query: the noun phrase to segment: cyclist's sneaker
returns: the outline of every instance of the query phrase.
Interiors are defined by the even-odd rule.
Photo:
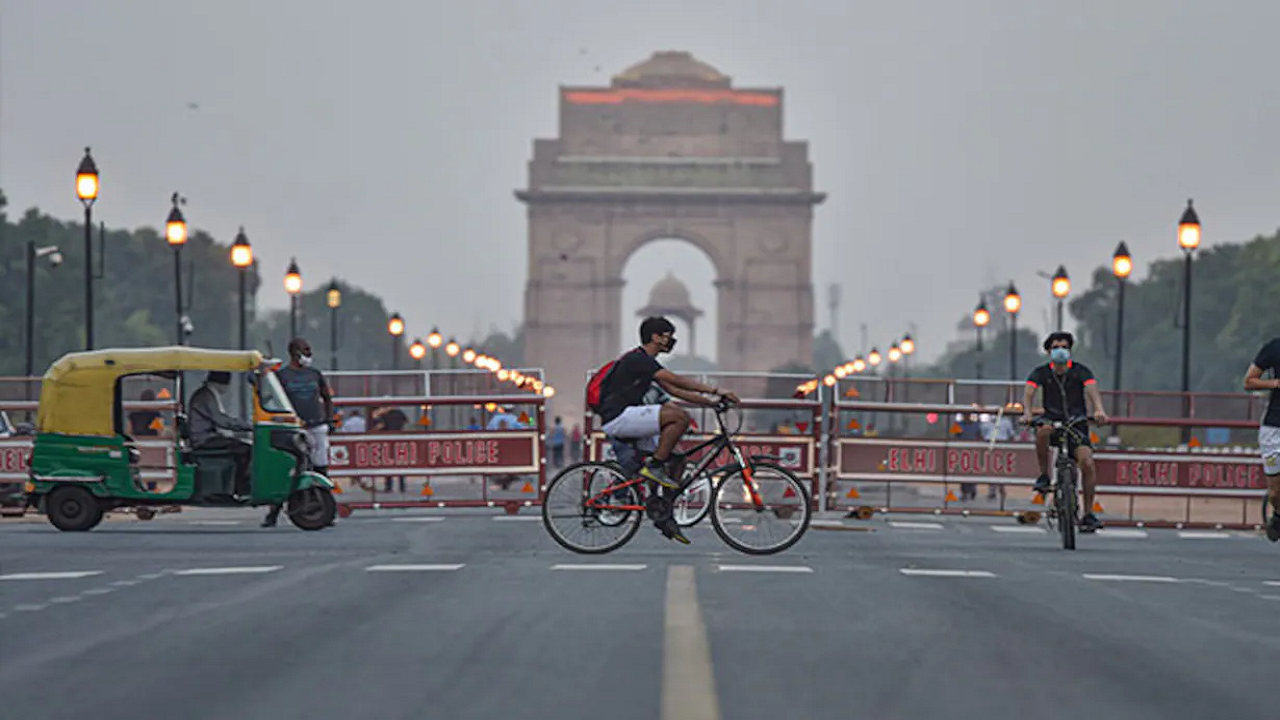
[[[1084,533],[1091,533],[1103,528],[1104,525],[1092,512],[1084,516],[1080,523],[1080,530]]]
[[[671,539],[686,545],[691,544],[691,541],[682,533],[678,524],[673,518],[669,518],[664,522],[657,525],[657,527],[667,539]]]
[[[1046,474],[1041,474],[1036,480],[1033,488],[1036,493],[1043,494],[1047,494],[1051,492],[1051,482],[1050,477]]]
[[[1266,527],[1266,535],[1268,539],[1273,542],[1280,540],[1280,514],[1273,512],[1272,516]]]
[[[679,489],[679,484],[669,476],[664,462],[649,458],[640,471],[640,475],[645,478],[652,481],[663,488],[672,489]]]

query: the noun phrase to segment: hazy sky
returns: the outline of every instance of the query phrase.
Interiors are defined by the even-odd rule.
[[[197,3],[180,0],[0,0],[0,183],[16,213],[33,204],[65,218],[78,216],[72,177],[84,145],[92,145],[104,177],[97,215],[112,226],[158,225],[174,189],[188,196],[187,219],[226,241],[244,223],[267,277],[262,303],[280,307],[286,299],[278,277],[293,254],[312,287],[334,274],[381,293],[419,335],[433,324],[458,335],[521,319],[526,271],[526,214],[511,192],[524,184],[533,138],[555,136],[559,84],[597,84],[659,49],[686,49],[744,85],[784,87],[786,137],[809,140],[817,187],[830,195],[816,212],[814,273],[820,325],[826,325],[826,284],[843,284],[840,338],[855,352],[861,321],[882,348],[914,322],[926,357],[953,337],[953,324],[988,283],[1015,279],[1039,328],[1049,285],[1034,274],[1061,264],[1080,282],[1125,238],[1139,262],[1176,252],[1175,224],[1187,197],[1195,196],[1208,243],[1242,240],[1280,226],[1280,93],[1273,70],[1280,4],[1272,0],[1000,0],[909,2],[698,0],[469,0],[465,2],[242,0]],[[711,265],[690,249],[676,254],[650,249],[627,266],[631,307],[672,266],[708,306]],[[708,327],[699,345],[715,347]]]

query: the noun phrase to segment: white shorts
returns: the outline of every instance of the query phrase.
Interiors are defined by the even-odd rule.
[[[320,425],[315,427],[305,429],[311,463],[313,467],[329,467],[329,429],[327,425]]]
[[[637,447],[643,451],[656,451],[660,427],[659,415],[663,405],[641,405],[626,407],[622,413],[604,425],[602,429],[607,436],[621,440],[633,441]]]
[[[1260,426],[1258,437],[1259,448],[1263,463],[1264,473],[1269,476],[1280,475],[1280,427],[1265,426]]]

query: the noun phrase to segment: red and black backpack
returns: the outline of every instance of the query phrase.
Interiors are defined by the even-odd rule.
[[[589,409],[599,415],[601,403],[604,399],[603,388],[617,363],[619,358],[602,365],[590,378],[586,390],[586,402]]]

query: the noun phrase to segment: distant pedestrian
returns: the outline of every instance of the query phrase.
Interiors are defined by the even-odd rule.
[[[549,442],[553,466],[558,469],[564,466],[566,435],[565,429],[562,423],[562,418],[557,416],[554,421],[554,425],[550,433]]]
[[[569,451],[571,462],[576,463],[581,461],[583,437],[580,425],[575,423],[571,431],[569,438]]]

